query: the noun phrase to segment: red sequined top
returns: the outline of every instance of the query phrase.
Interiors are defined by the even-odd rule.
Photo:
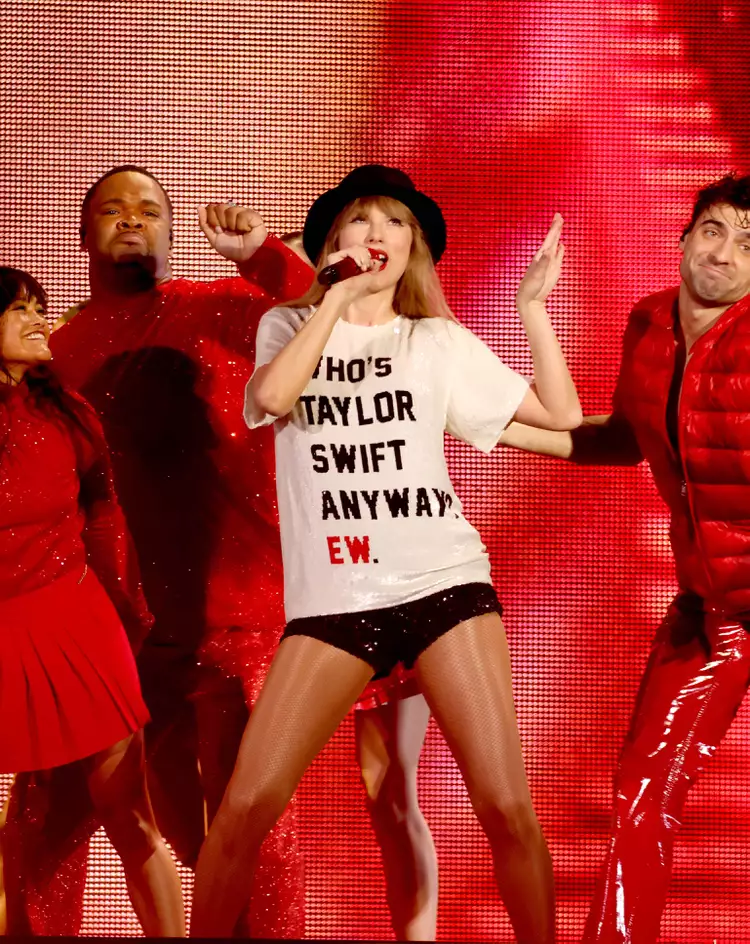
[[[241,630],[264,638],[283,623],[282,580],[275,500],[273,438],[248,431],[242,417],[243,390],[253,368],[255,335],[260,316],[280,298],[297,298],[308,289],[312,270],[278,240],[270,236],[243,269],[243,277],[205,283],[182,279],[171,280],[146,293],[105,302],[93,301],[51,338],[55,369],[67,384],[81,391],[101,416],[111,453],[117,489],[137,548],[147,599],[157,621],[148,643],[190,653],[198,651],[208,634]]]
[[[98,422],[86,404],[80,404],[92,433],[91,438],[66,419],[41,409],[25,382],[16,387],[0,384],[0,600],[24,595],[74,571],[83,574],[86,563],[92,568],[112,600],[131,639],[135,644],[145,636],[152,623],[140,586],[137,565],[114,490],[107,448]]]

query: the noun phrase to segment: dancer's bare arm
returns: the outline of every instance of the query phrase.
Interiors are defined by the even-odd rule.
[[[560,241],[563,219],[556,213],[552,225],[545,239],[528,268],[519,286],[516,299],[517,309],[528,339],[533,361],[535,381],[517,410],[516,417],[520,422],[552,430],[571,430],[581,423],[582,413],[577,393],[546,308],[546,300],[558,281],[564,256],[564,247]]]
[[[271,362],[257,369],[248,385],[257,409],[271,416],[282,417],[290,412],[310,381],[334,326],[352,302],[366,293],[370,282],[369,271],[381,268],[364,246],[355,246],[333,254],[328,258],[329,265],[349,255],[359,263],[363,274],[343,280],[329,288],[316,311]]]
[[[561,431],[537,428],[517,422],[511,423],[502,434],[501,444],[531,453],[564,459],[586,465],[636,465],[642,461],[642,456],[631,428],[625,420],[613,414],[584,417],[582,425],[571,431]]]

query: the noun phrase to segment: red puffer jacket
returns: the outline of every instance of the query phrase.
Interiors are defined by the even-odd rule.
[[[633,430],[644,458],[649,462],[658,490],[672,512],[670,534],[680,587],[704,597],[706,609],[731,615],[750,614],[750,295],[736,303],[693,345],[684,372],[677,416],[679,455],[673,449],[667,430],[667,406],[679,341],[675,329],[678,289],[671,289],[643,299],[632,311],[624,337],[622,363],[612,412],[625,418]]]

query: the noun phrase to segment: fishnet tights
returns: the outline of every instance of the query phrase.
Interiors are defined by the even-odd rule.
[[[551,859],[529,795],[512,694],[510,658],[504,630],[498,614],[486,614],[460,624],[426,650],[417,662],[417,674],[426,699],[463,776],[473,807],[491,846],[496,881],[519,944],[549,944],[555,940],[554,895]]]
[[[240,748],[235,770],[198,859],[191,923],[191,937],[230,937],[247,895],[249,874],[254,869],[261,844],[291,798],[307,767],[328,741],[372,675],[372,668],[356,657],[311,638],[297,635],[282,641],[247,726]]]
[[[529,797],[512,697],[509,656],[503,626],[497,614],[488,614],[460,624],[432,645],[418,660],[417,670],[425,696],[464,776],[472,803],[491,845],[498,886],[520,944],[548,944],[554,940],[554,910],[551,860]],[[356,657],[308,637],[297,636],[282,642],[244,735],[235,771],[198,861],[191,932],[193,936],[230,936],[246,898],[248,873],[254,868],[261,842],[284,809],[309,764],[328,741],[371,676],[373,669]]]

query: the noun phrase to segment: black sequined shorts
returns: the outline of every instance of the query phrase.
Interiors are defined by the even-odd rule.
[[[461,622],[489,612],[503,613],[492,585],[484,583],[469,583],[437,592],[415,601],[391,607],[348,613],[294,619],[288,622],[283,638],[300,635],[314,638],[354,655],[371,665],[375,671],[375,678],[388,676],[398,662],[410,669],[422,653],[439,638]]]

